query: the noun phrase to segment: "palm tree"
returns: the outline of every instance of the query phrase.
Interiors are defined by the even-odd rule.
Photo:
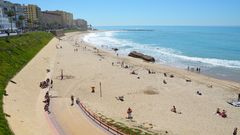
[[[25,16],[21,15],[18,17],[18,18],[21,23],[22,27],[22,31],[23,29],[23,21],[25,20]]]
[[[13,18],[11,17],[15,16],[15,15],[14,11],[10,10],[8,11],[7,12],[7,16],[9,17],[11,25],[11,33],[13,31],[12,26]]]

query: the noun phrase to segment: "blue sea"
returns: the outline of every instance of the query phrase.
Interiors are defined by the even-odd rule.
[[[119,55],[126,55],[130,52],[135,50],[154,57],[156,58],[157,63],[171,66],[179,68],[186,69],[188,66],[193,67],[200,67],[202,73],[207,75],[221,79],[232,80],[240,83],[240,27],[224,27],[190,26],[123,26],[113,27],[107,26],[109,27],[97,27],[98,30],[106,30],[98,33],[92,33],[88,35],[84,38],[85,41],[93,44],[99,47],[103,47],[106,49],[119,48]]]

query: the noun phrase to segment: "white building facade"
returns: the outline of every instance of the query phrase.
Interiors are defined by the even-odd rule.
[[[4,16],[2,8],[0,6],[0,30],[2,31],[7,30],[11,30],[11,24],[9,20],[9,18]],[[12,29],[15,30],[16,30],[16,26],[15,23],[12,23]]]

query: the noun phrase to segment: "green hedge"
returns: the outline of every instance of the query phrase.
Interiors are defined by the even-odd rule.
[[[42,32],[34,32],[30,33],[27,33],[19,36],[15,36],[7,38],[0,38],[0,135],[11,135],[13,134],[9,127],[3,111],[3,97],[6,92],[5,91],[6,86],[9,80],[14,77],[14,75],[18,72],[36,55],[53,37],[54,36],[50,33]]]

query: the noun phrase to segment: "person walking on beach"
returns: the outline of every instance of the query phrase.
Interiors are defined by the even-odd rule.
[[[51,84],[50,88],[53,88],[53,80],[51,79],[50,85]]]
[[[238,128],[234,128],[233,135],[237,135],[237,134],[238,130],[237,132]]]
[[[80,99],[78,97],[76,100],[76,104],[79,105],[80,103]]]
[[[223,110],[221,114],[222,118],[227,118],[226,110]]]
[[[63,80],[63,70],[61,70],[61,80]]]
[[[72,101],[71,106],[75,105],[74,104],[74,97],[75,96],[71,95],[71,103]]]

